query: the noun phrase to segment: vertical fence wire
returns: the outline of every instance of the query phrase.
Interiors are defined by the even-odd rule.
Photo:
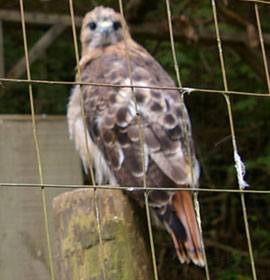
[[[230,127],[232,139],[232,144],[234,152],[234,157],[238,180],[239,188],[241,191],[246,186],[240,183],[243,176],[241,168],[237,168],[239,165],[239,160],[241,160],[238,154],[235,134],[234,127],[232,112],[229,95],[227,94],[228,90],[228,86],[227,81],[225,66],[223,54],[222,44],[219,31],[219,27],[218,23],[216,5],[215,0],[212,0],[212,7],[215,27],[219,54],[223,79],[224,89],[225,89],[224,96],[227,106]],[[257,279],[254,259],[251,240],[248,219],[244,194],[243,192],[240,192],[240,196],[241,200],[243,215],[244,222],[248,247],[250,259],[253,278],[255,280]],[[240,165],[242,164],[240,161]],[[237,160],[238,157],[238,162]]]
[[[5,73],[4,69],[5,69],[4,50],[3,33],[3,22],[4,21],[0,20],[0,77],[4,78]],[[0,81],[0,86],[2,85]]]
[[[92,159],[90,153],[88,140],[88,133],[86,121],[86,117],[84,105],[83,92],[83,87],[79,84],[80,90],[80,102],[82,114],[84,134],[85,138],[85,144],[87,153],[87,157],[89,170],[89,176],[93,186],[94,186],[94,196],[95,210],[97,226],[99,239],[100,249],[101,249],[102,265],[103,279],[106,280],[107,278],[106,276],[105,259],[103,241],[102,237],[101,224],[101,220],[99,211],[98,200],[98,192],[96,186],[95,178],[93,168],[93,164]],[[82,82],[80,65],[79,56],[79,52],[77,40],[77,35],[76,30],[74,13],[73,6],[73,0],[69,0],[70,11],[72,27],[73,38],[75,51],[75,55],[77,67],[78,75],[79,82]]]
[[[263,38],[261,24],[260,20],[258,4],[256,3],[255,2],[254,6],[256,18],[258,30],[260,41],[261,48],[262,54],[265,70],[266,79],[268,88],[268,92],[270,95],[270,82],[269,71],[267,59],[265,50]]]
[[[36,127],[35,114],[33,95],[32,85],[30,84],[28,85],[29,93],[31,111],[32,123],[33,136],[34,140],[37,159],[39,175],[41,185],[44,183],[42,169],[39,146]],[[49,229],[48,215],[47,211],[46,198],[45,190],[44,186],[41,186],[41,191],[43,207],[43,210],[45,226],[46,235],[48,250],[50,270],[51,275],[51,279],[53,280],[55,279],[52,250],[51,247],[51,239]],[[20,0],[20,7],[21,19],[23,38],[25,56],[26,64],[27,80],[31,82],[31,76],[29,59],[27,39],[25,23],[24,11],[23,0]]]
[[[237,144],[236,140],[231,106],[225,65],[221,40],[219,31],[219,27],[215,0],[211,0],[218,48],[222,74],[224,89],[224,97],[226,102],[231,133],[235,164],[236,165],[243,215],[253,278],[255,280],[257,279],[248,221],[248,216],[247,212],[243,187],[239,179],[242,175],[237,168],[236,154],[238,156]],[[44,218],[48,250],[51,279],[55,280],[51,242],[46,201],[45,184],[44,184],[40,152],[37,134],[33,93],[28,50],[24,11],[23,0],[20,0],[20,5],[22,29],[26,64],[26,69],[31,110],[33,135],[37,159],[43,207]],[[128,44],[125,31],[125,38],[126,56],[130,81],[130,86],[136,110],[139,128],[140,143],[142,154],[143,184],[145,196],[146,211],[154,273],[155,280],[158,280],[156,261],[148,199],[148,189],[146,185],[146,178],[144,156],[144,148],[141,119],[138,111],[134,88],[128,51]],[[85,114],[83,96],[83,86],[80,85],[81,106],[84,128],[86,148],[89,165],[89,170],[92,183],[94,187],[96,217],[103,264],[103,278],[106,280],[106,274],[104,252],[98,203],[98,198],[97,187],[95,183],[92,160],[90,154],[87,135],[88,135]],[[250,1],[255,2],[254,6],[262,54],[265,70],[266,79],[269,93],[270,95],[270,80],[267,59],[264,45],[258,6],[256,2],[260,2],[264,3],[264,1]],[[169,30],[174,66],[179,87],[182,88],[178,64],[175,50],[171,18],[170,1],[166,0]],[[69,0],[71,21],[79,83],[82,82],[81,75],[81,70],[79,64],[79,55],[74,15],[73,6],[73,0]],[[208,265],[203,242],[199,204],[196,191],[194,195],[195,209],[198,222],[203,249],[203,253],[205,261],[205,266],[206,278],[210,280]],[[124,21],[124,17],[122,0],[119,1],[120,12]],[[184,109],[183,92],[179,95]],[[188,146],[190,160],[191,160],[189,144]],[[192,179],[194,184],[194,176],[192,173]],[[187,137],[187,131],[185,126],[185,133]]]
[[[142,127],[141,117],[139,112],[134,89],[131,68],[129,55],[128,51],[127,32],[127,27],[125,23],[122,0],[119,0],[119,7],[123,25],[124,30],[124,34],[125,52],[128,69],[128,74],[130,82],[130,88],[132,92],[132,98],[135,105],[135,108],[137,117],[137,121],[139,128],[139,138],[141,150],[141,156],[143,176],[143,183],[145,203],[146,214],[148,229],[150,244],[152,258],[152,262],[154,275],[154,280],[158,280],[158,276],[156,260],[154,244],[152,228],[151,222],[151,218],[149,204],[149,200],[146,181],[145,157],[144,150],[143,130]]]
[[[177,60],[175,48],[173,32],[172,23],[171,10],[170,5],[170,1],[166,0],[167,13],[170,38],[173,60],[179,88],[183,87],[182,86],[180,75],[179,66]],[[210,280],[210,277],[208,265],[205,249],[202,230],[200,210],[198,198],[198,193],[194,191],[194,205],[195,209],[196,217],[198,224],[203,256],[204,257],[206,280]],[[196,187],[195,180],[195,176],[193,168],[193,161],[191,155],[191,151],[189,138],[187,128],[187,116],[185,112],[186,112],[184,101],[184,93],[180,93],[180,100],[183,114],[184,128],[185,139],[187,144],[188,154],[190,162],[191,168],[192,189]]]

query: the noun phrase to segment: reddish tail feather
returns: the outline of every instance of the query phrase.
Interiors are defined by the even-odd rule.
[[[192,201],[191,192],[187,191],[176,191],[173,198],[173,202],[174,214],[179,219],[172,219],[172,223],[167,227],[171,235],[177,255],[181,263],[190,263],[190,261],[199,266],[204,267],[204,261],[198,226],[195,214],[194,206]],[[184,233],[182,232],[184,227]],[[180,229],[178,228],[180,224]]]

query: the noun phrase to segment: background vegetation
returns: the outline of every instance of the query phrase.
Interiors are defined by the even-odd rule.
[[[252,279],[239,194],[218,193],[200,193],[201,208],[208,261],[212,279],[228,280],[235,279],[240,280]],[[182,34],[176,43],[177,58],[179,63],[182,83],[185,87],[212,89],[224,89],[216,40],[207,39],[203,31],[214,32],[211,1],[171,0],[174,29]],[[202,166],[201,187],[238,189],[235,173],[227,110],[224,98],[220,94],[195,92],[186,96],[186,102],[191,116],[198,154]],[[268,93],[258,36],[253,3],[229,0],[217,0],[217,6],[221,35],[229,35],[229,39],[223,43],[229,89],[237,91]],[[231,99],[238,147],[242,158],[246,165],[246,180],[252,189],[269,190],[270,172],[270,109],[270,99],[266,97],[257,97],[233,95]],[[175,78],[170,44],[167,38],[167,18],[165,1],[138,1],[124,1],[125,13],[130,24],[134,39],[147,48],[169,73]],[[270,279],[270,195],[246,195],[246,200],[252,241],[255,257],[258,279]],[[70,26],[42,55],[31,67],[31,74],[33,79],[65,81],[74,81],[75,59],[72,32]],[[171,240],[163,231],[154,230],[160,279],[203,279],[204,271],[192,265],[179,265],[174,253]],[[65,114],[70,88],[65,85],[47,85],[35,84],[33,88],[36,114]],[[27,84],[4,83],[5,88],[0,89],[0,113],[9,114],[30,114],[30,109]],[[21,23],[3,22],[5,70],[6,74],[24,54],[21,27]],[[69,1],[58,0],[36,1],[28,0],[24,2],[26,11],[41,12],[51,14],[69,14]],[[96,5],[111,6],[118,10],[118,1],[108,0],[98,1],[74,0],[75,15],[82,15]],[[269,63],[270,35],[270,23],[269,19],[270,5],[260,5],[260,13],[263,32],[268,36],[265,44]],[[27,29],[29,48],[48,30],[48,26],[28,24]],[[18,0],[0,0],[0,9],[19,9]],[[149,23],[153,30],[160,30],[156,37],[148,32]],[[240,40],[241,34],[245,36],[245,40]]]

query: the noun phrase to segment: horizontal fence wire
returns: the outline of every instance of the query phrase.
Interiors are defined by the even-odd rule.
[[[129,191],[140,191],[143,189],[140,187],[129,186],[111,185],[112,184],[105,185],[101,185],[71,184],[73,185],[67,184],[51,184],[29,183],[0,183],[0,187],[22,187],[33,188],[37,187],[52,188],[58,189],[65,188],[69,189],[84,188],[110,189],[124,190]],[[222,189],[212,188],[214,189],[206,188],[189,188],[177,187],[173,188],[167,187],[148,187],[146,186],[145,190],[148,191],[160,190],[165,191],[173,191],[182,190],[180,191],[186,190],[192,192],[194,191],[199,192],[211,192],[216,193],[214,192],[223,193],[235,193],[254,194],[252,195],[261,194],[270,194],[270,190],[257,190],[243,189],[245,190],[239,189]]]
[[[82,88],[87,85],[105,87],[131,88],[134,97],[134,89],[139,88],[169,90],[179,90],[182,94],[192,92],[222,94],[226,101],[234,153],[238,155],[237,145],[234,130],[233,120],[229,96],[232,95],[238,95],[260,97],[270,97],[270,82],[268,66],[263,39],[263,34],[260,21],[258,3],[265,4],[270,4],[270,1],[254,0],[241,0],[248,2],[254,2],[254,6],[264,65],[267,84],[269,93],[261,93],[234,91],[229,90],[227,80],[221,40],[219,33],[219,25],[217,15],[215,0],[212,0],[212,7],[216,33],[224,87],[224,89],[209,89],[182,87],[179,71],[179,67],[176,59],[172,28],[169,0],[166,0],[171,44],[174,64],[178,83],[178,86],[174,87],[141,86],[133,85],[129,60],[128,49],[126,44],[126,55],[129,67],[130,85],[118,85],[98,83],[92,83],[82,82],[81,78],[80,67],[78,67],[78,80],[74,82],[64,81],[39,80],[31,79],[24,15],[23,4],[23,0],[20,1],[22,25],[26,63],[27,75],[27,79],[0,78],[0,86],[5,87],[5,83],[23,83],[28,85],[30,100],[34,141],[36,150],[39,171],[40,183],[0,183],[0,187],[12,187],[27,188],[40,187],[42,192],[43,207],[50,266],[51,276],[51,280],[55,279],[52,254],[46,203],[45,188],[49,189],[53,188],[58,189],[65,188],[69,189],[84,188],[91,188],[95,193],[95,204],[96,218],[99,234],[99,238],[103,259],[103,278],[106,279],[106,272],[103,248],[102,233],[100,227],[100,219],[98,205],[97,189],[110,189],[132,191],[141,191],[142,187],[110,185],[96,185],[87,137],[87,127],[84,120],[85,141],[87,149],[90,172],[91,185],[46,184],[43,184],[42,165],[40,157],[38,140],[36,132],[35,116],[32,85],[36,84],[59,85],[80,85],[81,91],[81,105],[83,118],[85,121],[85,116],[82,93]],[[253,280],[257,279],[249,229],[245,201],[245,195],[251,194],[254,195],[269,195],[270,191],[257,189],[255,190],[243,189],[239,183],[239,189],[235,189],[199,188],[194,186],[190,189],[178,187],[173,188],[153,187],[146,186],[146,176],[145,172],[142,127],[139,119],[140,133],[140,142],[142,154],[142,167],[144,172],[143,189],[145,193],[145,197],[146,211],[151,248],[155,280],[159,279],[158,278],[152,231],[149,209],[148,196],[148,192],[153,190],[170,191],[182,190],[194,192],[230,193],[240,195],[249,250]],[[79,54],[77,40],[75,18],[73,8],[73,1],[69,0],[71,24],[72,28],[76,61],[79,66]],[[210,279],[206,255],[203,251],[206,265],[206,278]],[[122,0],[119,0],[119,6],[121,15],[124,19]],[[200,214],[197,208],[196,214]],[[136,97],[134,101],[136,105]]]
[[[167,87],[155,86],[147,85],[149,86],[133,85],[128,85],[124,84],[120,85],[101,83],[78,82],[63,81],[41,80],[37,80],[33,79],[29,80],[24,79],[2,78],[0,78],[0,83],[2,83],[2,87],[5,88],[3,82],[14,83],[38,84],[57,85],[87,85],[100,87],[125,88],[136,88],[149,89],[172,90],[180,90],[190,92],[188,93],[194,92],[211,93],[224,94],[225,91],[220,89],[205,89],[201,88],[183,87]],[[249,92],[235,91],[229,90],[225,92],[228,95],[237,95],[263,97],[270,97],[270,93],[261,93]]]

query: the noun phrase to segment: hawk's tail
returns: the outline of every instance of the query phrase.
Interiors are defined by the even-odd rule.
[[[167,229],[171,235],[177,255],[181,263],[190,263],[190,261],[199,266],[204,267],[204,259],[203,257],[199,231],[194,208],[190,191],[176,191],[173,197],[173,207],[167,207],[166,211],[161,217],[166,225]]]

